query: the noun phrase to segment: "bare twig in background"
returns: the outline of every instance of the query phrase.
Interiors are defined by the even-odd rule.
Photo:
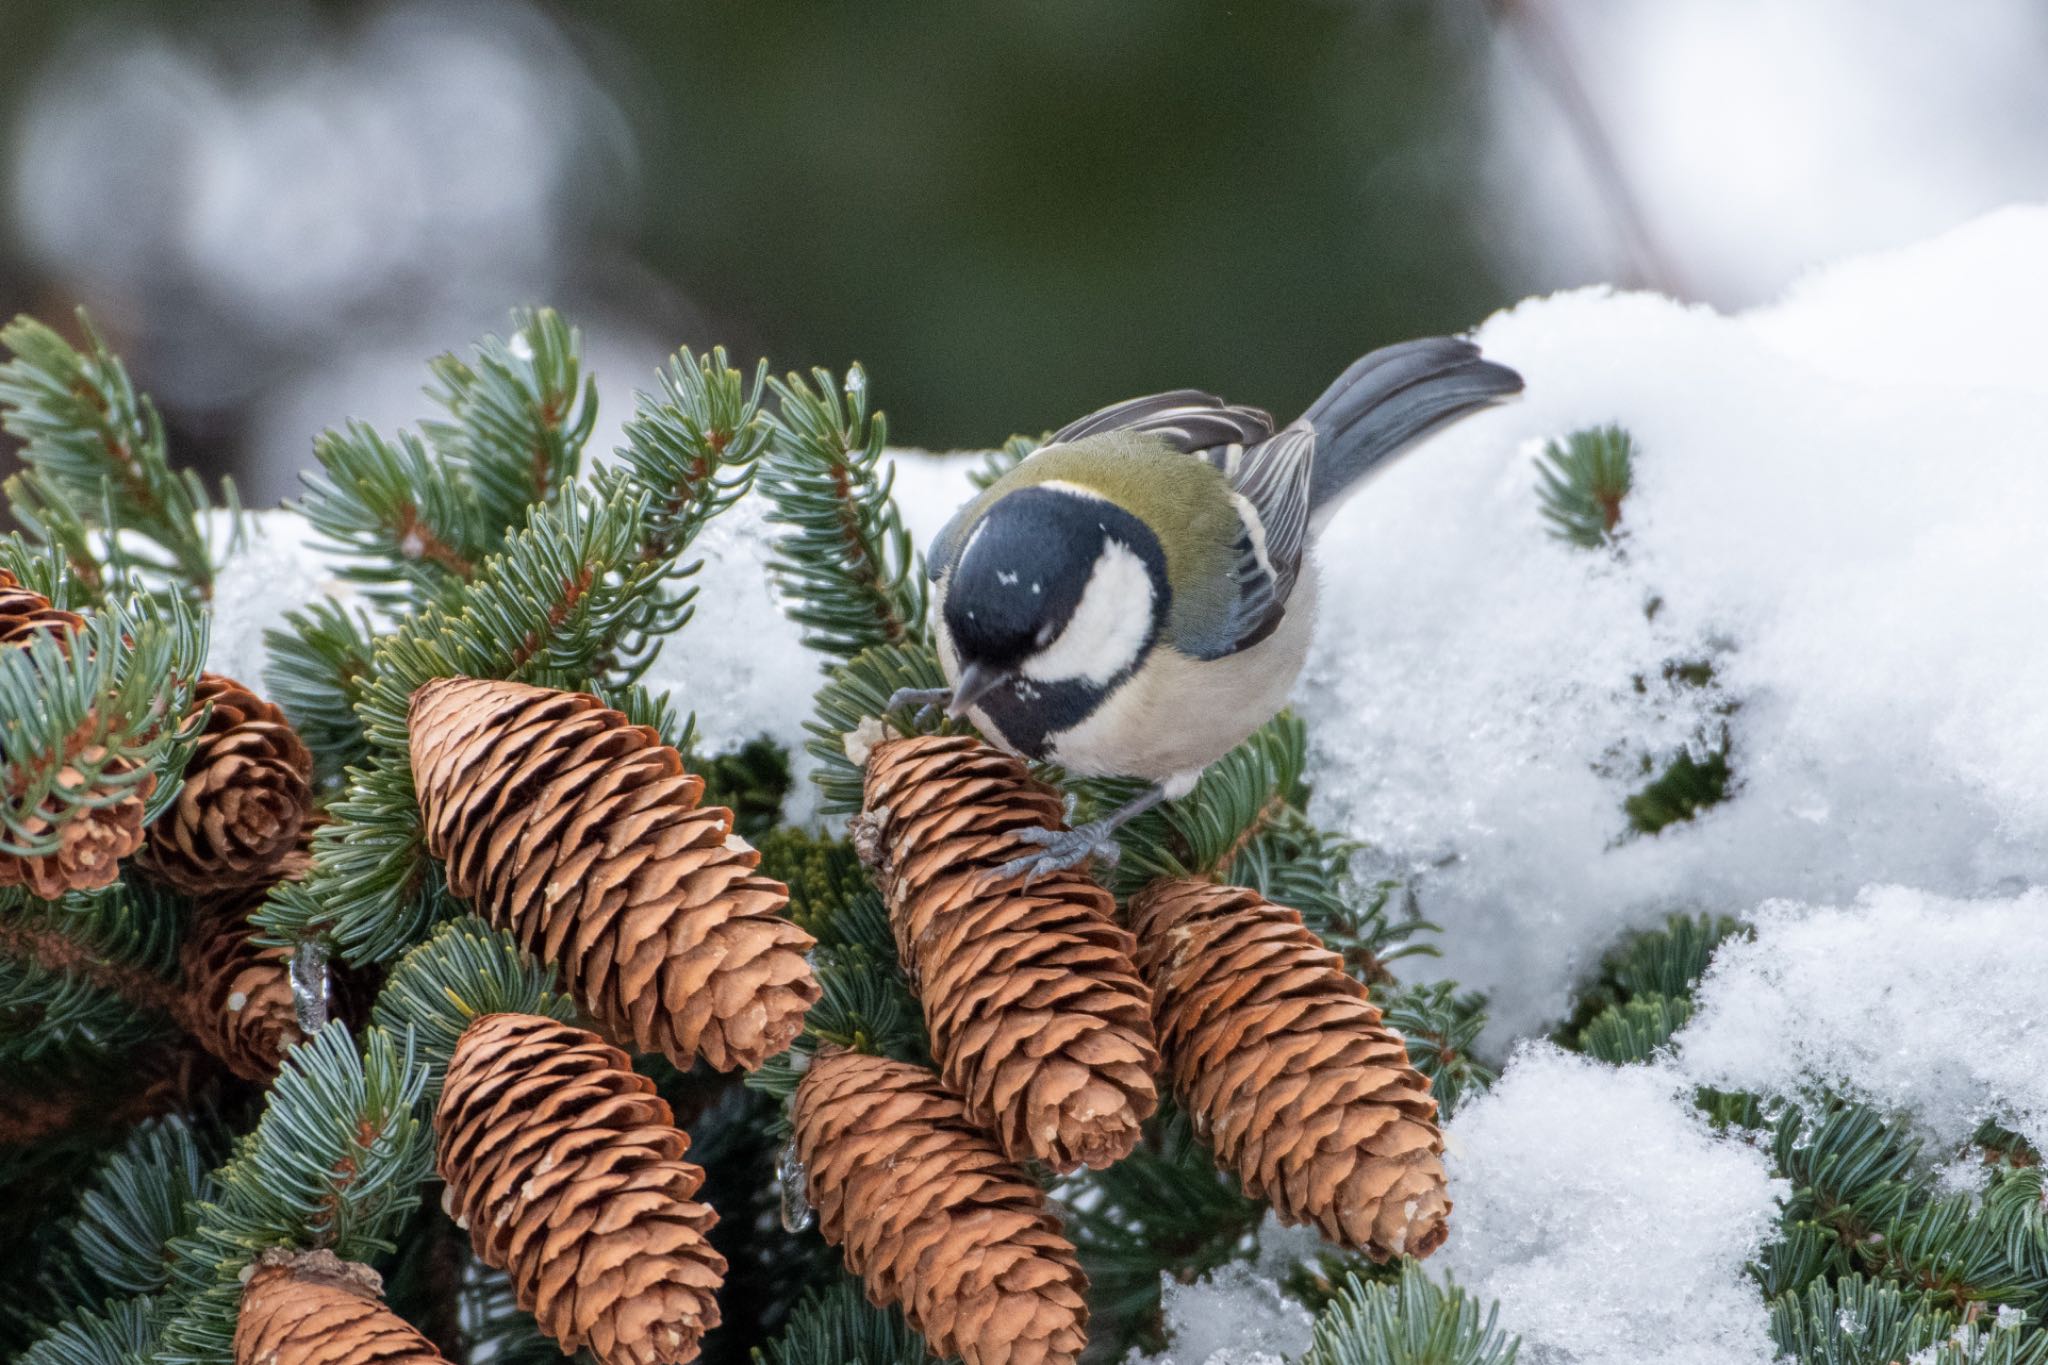
[[[1540,0],[1488,0],[1496,16],[1514,36],[1539,83],[1548,90],[1580,150],[1627,258],[1624,283],[1685,297],[1681,276],[1652,230],[1607,125],[1581,77],[1573,49]]]

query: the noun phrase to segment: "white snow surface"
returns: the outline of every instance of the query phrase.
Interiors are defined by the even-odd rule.
[[[1731,940],[1720,949],[1696,996],[1699,1012],[1676,1039],[1679,1066],[1699,1083],[1793,1095],[1816,1082],[1915,1119],[1939,1142],[1961,1144],[1986,1117],[2012,1126],[2038,1145],[2048,1145],[2048,888],[2006,899],[1957,901],[1896,887],[1872,888],[1847,907],[1768,904],[1755,913],[1756,941]]]
[[[1162,1275],[1162,1309],[1169,1346],[1160,1354],[1146,1356],[1133,1349],[1125,1365],[1283,1365],[1305,1353],[1312,1342],[1313,1318],[1305,1307],[1284,1295],[1275,1280],[1250,1263],[1228,1263],[1191,1284],[1182,1284],[1169,1275]]]
[[[1623,930],[1696,908],[1742,915],[1758,933],[1721,949],[1673,1057],[1620,1070],[1531,1044],[1449,1126],[1453,1237],[1434,1262],[1489,1299],[1537,1365],[1768,1360],[1763,1301],[1741,1269],[1768,1234],[1781,1192],[1759,1151],[1710,1133],[1687,1098],[1700,1082],[1789,1094],[1824,1083],[1917,1118],[1937,1141],[1955,1142],[1988,1115],[2048,1142],[2042,1011],[2048,990],[2048,640],[2037,627],[2047,595],[2048,208],[2011,208],[1918,246],[1819,271],[1771,307],[1732,317],[1654,297],[1590,290],[1527,302],[1484,323],[1477,338],[1529,381],[1522,399],[1456,426],[1386,471],[1335,520],[1321,548],[1324,616],[1297,702],[1310,723],[1317,816],[1369,844],[1375,865],[1413,875],[1424,913],[1441,926],[1442,974],[1491,993],[1494,1046],[1561,1016],[1576,981]],[[698,620],[666,645],[648,680],[697,714],[708,750],[764,734],[798,750],[819,668],[778,606],[763,567],[770,532],[755,505],[706,532]],[[316,594],[346,592],[292,519],[269,512],[220,577],[212,666],[250,681],[261,677],[261,629]],[[1545,439],[1611,420],[1628,426],[1640,448],[1618,549],[1587,551],[1551,539],[1539,514],[1533,458]],[[1303,1319],[1270,1303],[1282,1266],[1263,1264],[1171,1292],[1171,1347],[1151,1365],[1253,1365],[1306,1348]],[[1652,768],[1725,720],[1736,786],[1729,801],[1652,837],[1628,837],[1622,802]],[[973,458],[896,453],[903,516],[923,544],[968,493]],[[1711,661],[1713,689],[1667,683],[1667,662]]]
[[[1817,274],[1768,311],[1733,318],[1655,297],[1590,290],[1527,302],[1486,322],[1477,339],[1529,382],[1521,399],[1458,425],[1393,466],[1341,512],[1321,548],[1324,614],[1300,699],[1315,747],[1316,814],[1376,847],[1387,865],[1416,874],[1424,913],[1443,926],[1443,974],[1492,993],[1493,1044],[1559,1016],[1575,981],[1623,929],[1696,907],[1741,914],[1771,898],[1842,903],[1873,882],[1912,885],[1947,896],[2005,894],[2048,877],[2048,644],[2036,629],[2048,586],[2040,535],[2047,503],[2048,208],[2009,209],[1928,243]],[[1545,439],[1614,420],[1640,445],[1619,551],[1586,551],[1550,538],[1539,516],[1533,456]],[[1731,702],[1733,799],[1654,837],[1628,838],[1622,800],[1700,730]],[[1717,692],[1665,684],[1667,661],[1711,660]]]
[[[285,614],[326,597],[354,610],[370,610],[359,589],[339,576],[346,559],[320,551],[305,521],[296,512],[275,509],[245,512],[242,540],[220,561],[209,616],[208,668],[261,691],[265,687],[263,672],[270,656],[263,638],[265,630],[285,628]],[[230,543],[225,515],[217,514],[209,530],[216,546]]]
[[[1500,1304],[1502,1325],[1524,1338],[1519,1360],[1534,1365],[1762,1365],[1773,1358],[1764,1300],[1742,1269],[1771,1235],[1783,1189],[1760,1150],[1712,1134],[1689,1099],[1689,1083],[1663,1066],[1611,1067],[1541,1043],[1520,1050],[1494,1088],[1462,1109],[1449,1128],[1447,1162],[1455,1205],[1450,1241],[1428,1265]]]

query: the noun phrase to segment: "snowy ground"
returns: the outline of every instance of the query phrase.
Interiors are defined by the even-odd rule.
[[[1318,815],[1373,847],[1378,866],[1413,877],[1425,914],[1443,926],[1441,973],[1492,994],[1494,1048],[1539,1031],[1566,1009],[1574,983],[1623,930],[1683,909],[1735,913],[1760,926],[1756,941],[1724,947],[1674,1059],[1622,1072],[1525,1044],[1495,1091],[1465,1108],[1449,1133],[1455,1234],[1438,1262],[1502,1307],[1530,1362],[1767,1361],[1763,1303],[1740,1269],[1766,1233],[1777,1194],[1758,1154],[1709,1135],[1684,1096],[1697,1081],[1786,1092],[1823,1080],[1920,1119],[1937,1139],[1954,1139],[1987,1114],[2048,1140],[2048,891],[2048,788],[2048,553],[2048,209],[2008,209],[1920,246],[1819,271],[1775,306],[1732,317],[1651,297],[1588,291],[1530,301],[1485,322],[1477,339],[1528,378],[1523,400],[1462,424],[1378,478],[1337,520],[1322,552],[1325,616],[1298,700],[1313,734]],[[713,529],[700,618],[656,667],[719,745],[765,732],[795,744],[815,672],[762,586],[762,527],[750,518]],[[1586,551],[1547,537],[1531,461],[1546,439],[1617,420],[1641,446],[1618,549]],[[322,585],[325,573],[273,523],[222,581],[216,650],[228,670],[255,675],[251,628]],[[1654,836],[1630,836],[1621,803],[1643,775],[1725,720],[1735,784],[1730,800]],[[1261,1287],[1238,1284],[1176,1297],[1177,1365],[1254,1359],[1211,1330],[1236,1316],[1289,1352],[1300,1333],[1252,1310]],[[906,455],[898,471],[905,517],[927,536],[965,493],[967,462]],[[1710,689],[1665,682],[1672,662],[1711,663]]]

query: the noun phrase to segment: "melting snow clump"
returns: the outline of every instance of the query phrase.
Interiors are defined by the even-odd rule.
[[[1847,904],[1868,884],[1898,883],[1948,897],[2002,896],[2048,877],[2048,635],[2026,628],[2048,596],[2040,527],[2048,490],[2039,416],[2048,402],[2048,207],[2005,210],[1917,247],[1829,268],[1768,309],[1739,315],[1598,288],[1526,302],[1486,322],[1476,339],[1528,380],[1522,397],[1454,426],[1385,470],[1335,520],[1321,546],[1322,620],[1298,702],[1311,725],[1317,814],[1373,847],[1382,872],[1412,877],[1424,915],[1442,925],[1442,974],[1492,994],[1493,1045],[1561,1016],[1573,985],[1623,930],[1681,910],[1744,914],[1769,899]],[[1610,422],[1626,427],[1638,449],[1614,544],[1590,551],[1552,538],[1540,514],[1535,459],[1547,441]],[[1634,827],[1623,805],[1683,753],[1708,762],[1726,742],[1728,798],[1648,834]]]
[[[1795,1094],[1807,1084],[1821,1084],[1893,1112],[1911,1113],[1940,1142],[1959,1145],[1985,1117],[1999,1119],[2038,1146],[2048,1146],[2048,1069],[2043,1056],[2044,1026],[2048,1026],[2048,889],[2036,888],[2014,898],[1963,902],[1889,886],[1871,890],[1844,907],[1772,903],[1755,914],[1756,941],[1732,940],[1721,947],[1697,995],[1698,1014],[1676,1040],[1684,1072],[1707,1085]]]
[[[1762,1152],[1712,1133],[1690,1101],[1690,1084],[1658,1066],[1611,1067],[1541,1043],[1520,1050],[1494,1089],[1461,1108],[1448,1132],[1447,1164],[1455,1207],[1450,1241],[1427,1265],[1452,1274],[1481,1298],[1500,1300],[1503,1327],[1523,1335],[1521,1360],[1532,1365],[1763,1365],[1773,1359],[1764,1300],[1744,1268],[1773,1232],[1784,1183],[1772,1178]]]
[[[1149,1357],[1132,1351],[1125,1365],[1283,1365],[1305,1353],[1312,1342],[1313,1318],[1306,1308],[1283,1294],[1276,1283],[1249,1265],[1233,1262],[1213,1271],[1195,1284],[1185,1285],[1163,1275],[1162,1305],[1169,1346],[1163,1354]]]

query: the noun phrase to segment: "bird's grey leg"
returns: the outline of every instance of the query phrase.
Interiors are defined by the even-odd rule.
[[[885,713],[895,711],[907,706],[914,706],[918,708],[915,718],[916,723],[922,724],[931,719],[953,699],[953,689],[943,687],[926,689],[912,688],[901,688],[892,693],[885,706]]]
[[[1105,868],[1114,867],[1120,852],[1113,835],[1122,825],[1166,800],[1165,787],[1157,784],[1105,816],[1067,831],[1027,829],[1016,832],[1019,839],[1044,847],[1042,852],[1021,856],[1000,866],[993,874],[1001,878],[1023,876],[1026,886],[1040,877],[1067,870],[1093,858]]]

